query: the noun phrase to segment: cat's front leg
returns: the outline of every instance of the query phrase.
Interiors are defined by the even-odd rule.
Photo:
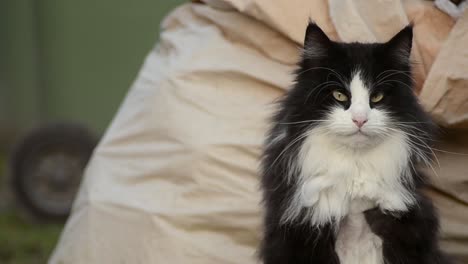
[[[418,195],[415,205],[405,212],[395,212],[383,211],[379,208],[366,211],[365,214],[366,219],[372,231],[382,239],[383,243],[383,252],[386,263],[391,264],[442,264],[449,263],[439,250],[438,243],[438,222],[435,210],[430,200],[422,195]]]

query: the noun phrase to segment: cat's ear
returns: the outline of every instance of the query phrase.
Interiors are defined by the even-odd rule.
[[[304,43],[304,54],[309,58],[318,58],[326,56],[328,54],[328,50],[330,46],[331,41],[327,36],[320,28],[317,24],[310,20],[306,31]]]
[[[387,49],[388,54],[389,54],[395,58],[397,58],[400,62],[407,63],[409,62],[411,52],[413,36],[413,26],[411,23],[399,32],[391,39],[386,43]]]

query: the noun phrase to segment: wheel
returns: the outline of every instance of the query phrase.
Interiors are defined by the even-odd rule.
[[[33,215],[46,220],[63,220],[69,215],[73,201],[81,180],[84,169],[96,144],[96,138],[85,128],[75,124],[65,124],[61,123],[44,126],[30,132],[16,145],[10,159],[10,168],[14,192],[18,201],[28,209]]]

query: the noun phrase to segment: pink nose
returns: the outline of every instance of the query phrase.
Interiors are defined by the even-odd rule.
[[[352,120],[356,125],[357,126],[360,128],[365,124],[368,120],[364,118],[353,118],[353,120]]]

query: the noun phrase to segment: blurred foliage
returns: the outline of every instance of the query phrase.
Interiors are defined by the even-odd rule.
[[[39,264],[46,263],[49,256],[55,245],[60,233],[62,226],[57,224],[34,224],[24,220],[18,213],[16,210],[9,210],[0,214],[0,263],[9,264]]]

